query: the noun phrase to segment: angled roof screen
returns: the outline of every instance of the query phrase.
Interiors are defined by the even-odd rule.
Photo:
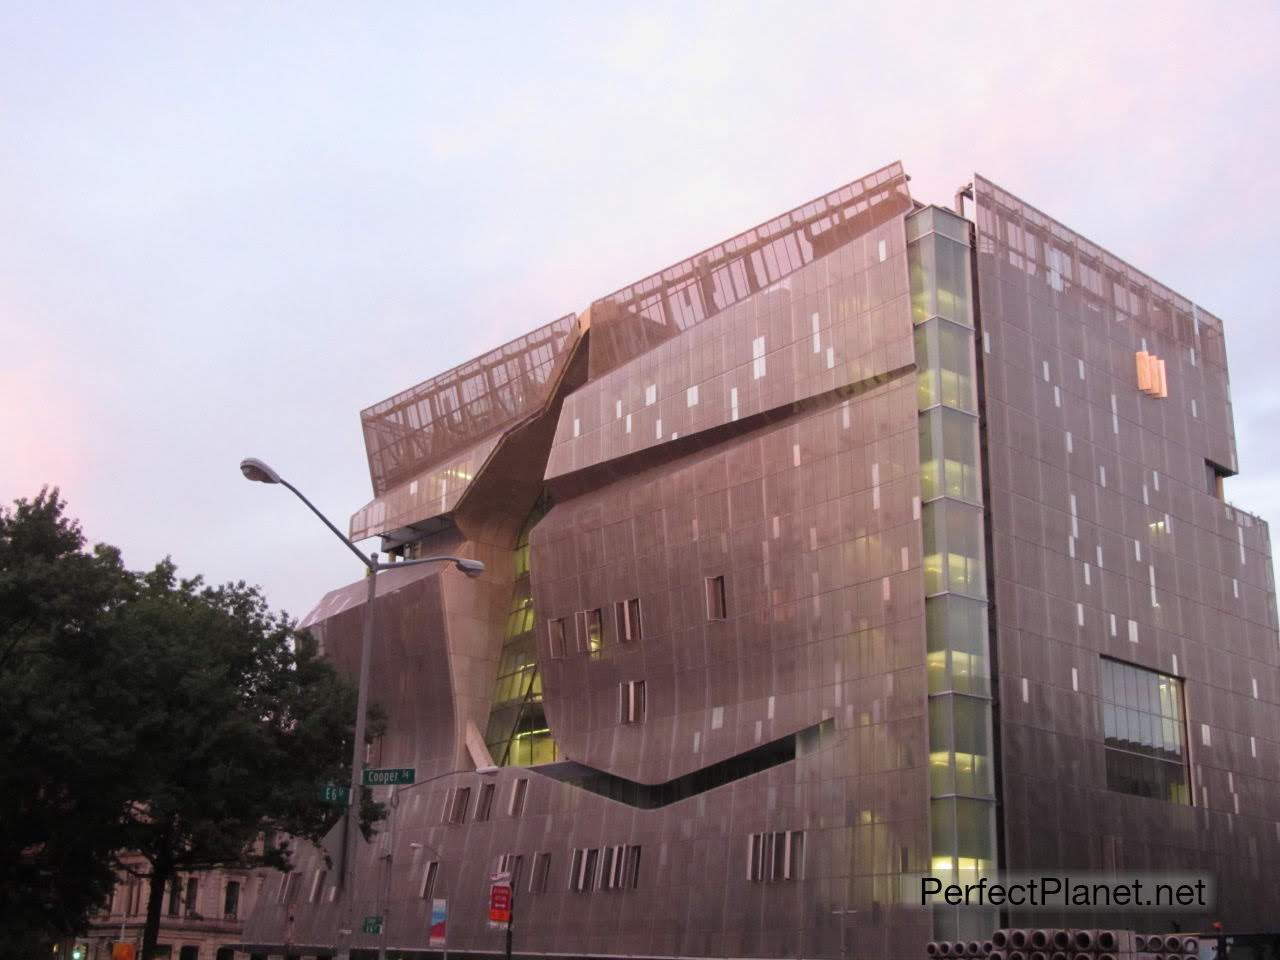
[[[537,411],[545,402],[555,378],[580,334],[577,314],[568,314],[479,357],[436,376],[363,410],[361,416],[373,488],[377,497],[423,473],[430,466],[443,463],[479,441]]]
[[[592,303],[591,310],[592,342],[590,360],[590,379],[600,376],[738,302],[766,288],[871,227],[911,208],[906,176],[900,162],[894,163]]]

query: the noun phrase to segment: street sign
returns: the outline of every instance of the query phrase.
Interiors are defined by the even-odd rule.
[[[447,900],[438,898],[433,900],[432,904],[429,929],[429,947],[442,947],[446,944],[447,916]]]
[[[366,916],[363,921],[362,929],[362,933],[369,934],[380,934],[382,926],[383,920],[382,916]]]
[[[363,770],[363,785],[368,786],[400,785],[411,784],[415,781],[416,772],[415,768],[371,768]]]
[[[489,927],[499,929],[504,929],[509,925],[511,918],[512,897],[511,874],[506,872],[492,874],[490,878],[491,884],[489,910]]]
[[[322,802],[338,805],[348,805],[350,794],[350,787],[331,784],[322,785],[320,792]]]

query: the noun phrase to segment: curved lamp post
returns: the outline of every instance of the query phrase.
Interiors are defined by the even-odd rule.
[[[368,583],[360,661],[356,725],[353,741],[351,782],[346,816],[344,821],[343,862],[339,875],[341,885],[345,892],[349,912],[354,905],[356,868],[354,850],[355,838],[358,832],[359,800],[363,779],[363,761],[371,652],[375,618],[376,578],[380,570],[427,563],[449,562],[469,578],[479,577],[486,569],[480,560],[449,556],[439,556],[411,559],[389,564],[379,561],[377,552],[367,556],[294,486],[263,461],[256,458],[246,458],[240,462],[240,469],[245,478],[252,481],[284,486],[302,501],[349,550],[357,556],[368,571]]]

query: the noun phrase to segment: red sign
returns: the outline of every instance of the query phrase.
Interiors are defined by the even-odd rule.
[[[489,918],[491,923],[506,925],[510,921],[511,911],[512,890],[509,884],[497,883],[491,885],[490,897]]]

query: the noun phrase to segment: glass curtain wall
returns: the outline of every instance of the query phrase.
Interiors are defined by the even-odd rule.
[[[996,872],[996,841],[991,698],[982,490],[981,486],[968,222],[949,211],[929,206],[907,219],[908,252],[917,364],[928,679],[931,804],[931,874],[946,883],[970,883]],[[971,939],[988,935],[997,918],[984,911],[937,906],[934,911],[934,935],[940,939]]]
[[[542,683],[537,664],[535,632],[536,621],[531,590],[529,559],[529,533],[548,509],[541,502],[533,511],[520,535],[513,555],[515,566],[515,581],[491,711],[485,735],[486,743],[494,762],[501,766],[527,766],[552,762],[558,759],[558,750],[547,723],[543,706]]]

